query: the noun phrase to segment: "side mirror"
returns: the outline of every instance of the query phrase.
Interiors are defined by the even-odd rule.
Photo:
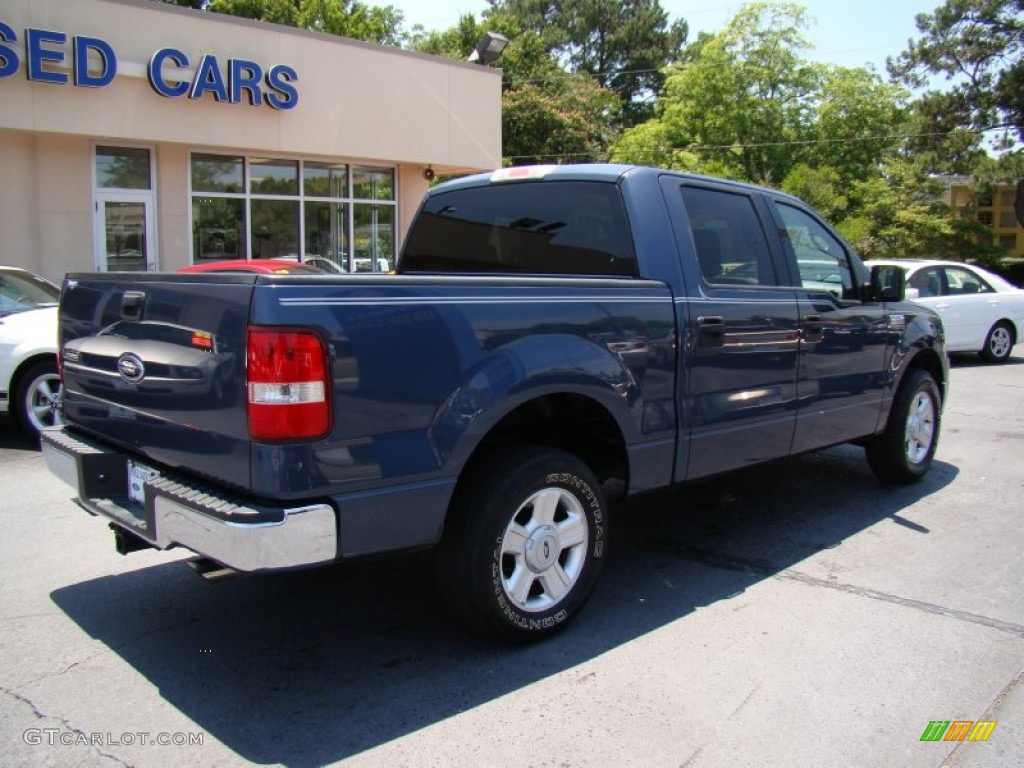
[[[906,278],[904,270],[900,266],[890,265],[873,265],[870,272],[869,300],[873,302],[898,302],[904,300],[906,289]]]

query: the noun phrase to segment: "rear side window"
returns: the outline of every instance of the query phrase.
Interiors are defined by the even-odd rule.
[[[399,272],[494,273],[558,275],[637,276],[637,265],[623,204],[617,186],[608,183],[547,181],[496,185],[484,188],[455,190],[428,198],[407,241],[400,265]]]
[[[746,195],[705,188],[685,186],[681,188],[683,201],[691,226],[696,255],[704,280],[711,284],[760,286],[777,284],[764,231],[751,199]]]

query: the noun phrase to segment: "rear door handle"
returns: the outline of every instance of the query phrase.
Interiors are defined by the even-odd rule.
[[[724,317],[720,316],[701,316],[697,318],[698,330],[698,346],[703,347],[715,347],[724,346],[725,336],[725,324]]]
[[[803,322],[803,339],[807,342],[813,342],[822,341],[824,334],[824,323],[820,315],[805,315]]]

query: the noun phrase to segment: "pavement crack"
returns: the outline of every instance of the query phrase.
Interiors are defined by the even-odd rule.
[[[1010,692],[1024,681],[1024,667],[1010,682],[999,692],[984,712],[977,720],[981,721],[993,721],[997,712]],[[941,764],[939,768],[948,768],[956,764],[957,759],[967,748],[971,742],[961,741]]]
[[[81,665],[112,652],[117,652],[136,643],[143,641],[154,635],[188,626],[198,621],[198,617],[194,616],[185,621],[154,628],[114,645],[105,646],[101,649],[82,658],[72,662],[59,670],[19,683],[18,688],[29,687],[45,680],[62,676]]]
[[[48,720],[60,723],[64,731],[72,735],[71,743],[91,747],[93,752],[98,756],[114,762],[126,768],[133,768],[133,764],[125,761],[115,755],[102,751],[96,742],[95,734],[91,735],[74,726],[67,720],[61,717],[50,716],[43,712],[32,700],[8,688],[0,686],[0,692],[27,706],[37,720]],[[22,738],[26,738],[30,730],[36,730],[41,731],[40,738],[44,730],[50,737],[52,729],[26,729]],[[62,745],[66,743],[63,739],[57,738]]]
[[[813,586],[823,587],[919,610],[932,614],[941,615],[963,621],[980,625],[1016,636],[1024,638],[1024,626],[991,618],[914,599],[902,597],[871,589],[822,579],[791,570],[785,570],[777,573],[778,578],[804,583]]]
[[[673,555],[678,558],[699,563],[712,568],[752,573],[803,583],[812,586],[821,587],[882,601],[983,626],[1018,637],[1024,638],[1024,626],[911,598],[907,598],[868,588],[822,579],[782,567],[765,560],[739,557],[720,552],[685,545],[674,547]]]

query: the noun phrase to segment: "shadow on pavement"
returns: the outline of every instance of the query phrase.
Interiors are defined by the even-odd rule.
[[[428,555],[362,562],[318,571],[244,578],[206,585],[178,562],[80,583],[51,593],[53,601],[91,636],[108,646],[200,728],[249,762],[316,766],[350,757],[569,669],[715,602],[727,600],[768,577],[887,519],[927,536],[927,519],[906,519],[905,509],[954,480],[957,468],[938,461],[925,481],[910,487],[885,487],[874,480],[859,449],[846,446],[635,499],[616,511],[610,560],[588,608],[566,632],[537,647],[509,648],[468,637],[438,609]]]
[[[21,429],[8,417],[2,417],[0,421],[0,451],[5,451],[30,452],[38,454],[39,450],[39,439],[35,435],[30,435]]]

